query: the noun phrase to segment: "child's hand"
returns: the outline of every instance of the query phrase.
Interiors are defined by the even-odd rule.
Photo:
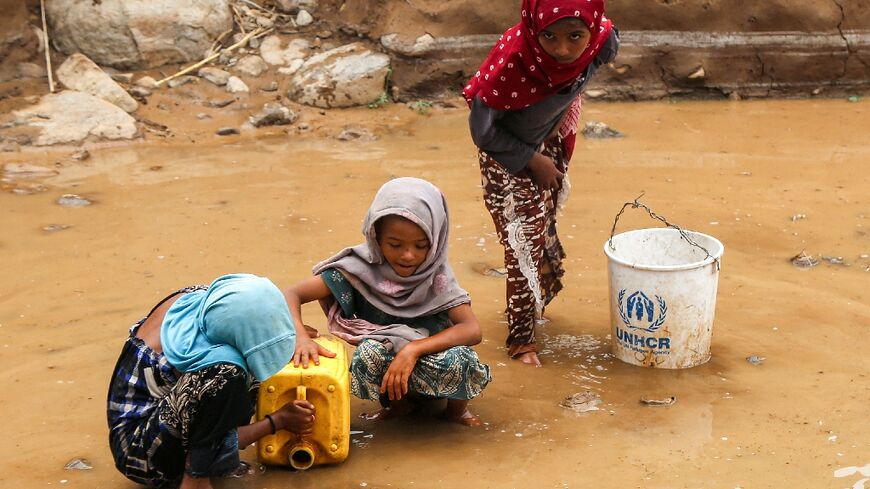
[[[295,400],[286,404],[277,411],[271,415],[276,424],[276,428],[280,430],[286,430],[301,435],[307,435],[312,433],[315,420],[315,406],[306,400]]]
[[[387,393],[389,399],[395,401],[399,400],[407,394],[409,389],[408,384],[409,379],[418,359],[418,355],[410,343],[400,351],[393,360],[384,376],[380,390],[381,394]]]
[[[531,174],[533,179],[538,186],[543,189],[556,190],[560,184],[564,174],[557,169],[552,159],[540,153],[535,153],[528,163],[527,167]]]
[[[315,365],[319,365],[319,356],[324,356],[330,358],[336,357],[336,353],[329,350],[309,338],[305,338],[297,337],[297,341],[293,359],[293,364],[295,368],[301,364],[303,368],[307,368],[311,360]]]

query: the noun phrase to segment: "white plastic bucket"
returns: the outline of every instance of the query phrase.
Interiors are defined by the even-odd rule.
[[[640,366],[672,369],[689,368],[709,361],[720,262],[725,247],[720,241],[708,235],[690,231],[681,231],[697,245],[690,244],[677,229],[657,228],[630,231],[613,236],[603,247],[608,260],[612,349],[615,356],[624,362]]]

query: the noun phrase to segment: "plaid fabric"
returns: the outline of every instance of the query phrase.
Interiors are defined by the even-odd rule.
[[[125,343],[115,369],[108,395],[108,422],[110,431],[109,440],[116,466],[124,475],[136,482],[148,485],[157,485],[160,481],[173,478],[176,474],[167,474],[155,467],[153,462],[164,441],[170,441],[168,448],[180,446],[180,441],[162,429],[156,412],[159,400],[177,383],[178,377],[163,355],[157,354],[135,336],[139,323],[130,329],[130,336]],[[182,450],[180,457],[185,457]]]

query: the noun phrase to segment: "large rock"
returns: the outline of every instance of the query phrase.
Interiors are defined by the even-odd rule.
[[[43,97],[38,104],[29,108],[14,112],[14,123],[38,129],[39,133],[33,141],[34,145],[40,146],[79,142],[91,136],[111,140],[135,138],[138,133],[135,120],[127,113],[110,103],[86,93],[73,91],[64,91],[57,94],[50,94]]]
[[[333,107],[348,107],[368,104],[382,95],[385,89],[386,78],[390,69],[390,60],[388,56],[371,51],[362,43],[353,43],[319,54],[308,59],[294,76],[292,80],[295,88],[290,91],[289,96],[299,102],[304,104],[326,108]]]
[[[138,103],[106,73],[92,61],[82,54],[72,54],[57,70],[58,80],[69,89],[87,93],[100,98],[115,105],[128,112],[134,112],[138,107]]]
[[[228,0],[103,0],[99,1],[65,0],[52,0],[45,3],[51,26],[52,40],[61,51],[67,54],[81,52],[99,64],[124,69],[143,69],[171,63],[182,63],[202,59],[214,40],[223,32],[232,28],[232,15]]]

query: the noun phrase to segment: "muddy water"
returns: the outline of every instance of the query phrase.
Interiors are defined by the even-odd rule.
[[[564,291],[547,312],[550,322],[540,329],[545,369],[532,369],[510,362],[504,354],[503,281],[476,273],[480,263],[498,265],[502,253],[481,200],[474,152],[465,131],[465,110],[437,112],[371,142],[270,139],[223,145],[205,141],[196,146],[141,145],[96,150],[85,163],[64,163],[57,176],[41,180],[49,190],[31,195],[0,194],[0,371],[0,487],[134,487],[115,471],[108,451],[104,407],[108,377],[128,327],[169,290],[236,270],[264,274],[283,286],[307,275],[313,263],[358,240],[362,215],[377,186],[392,176],[411,175],[430,179],[444,190],[452,211],[451,259],[463,285],[470,291],[486,337],[478,352],[493,368],[494,383],[472,406],[486,423],[485,429],[473,430],[425,419],[378,422],[354,419],[351,457],[343,465],[296,474],[274,468],[240,481],[221,481],[219,487],[277,488],[378,487],[408,488],[511,487],[853,487],[863,476],[851,468],[870,464],[870,363],[866,336],[870,313],[870,139],[870,102],[796,101],[791,102],[588,104],[584,119],[604,121],[628,135],[624,140],[580,141],[570,173],[574,190],[559,226],[568,256]],[[669,371],[632,367],[610,357],[606,261],[601,249],[618,208],[641,193],[652,208],[684,227],[712,234],[725,243],[710,363],[689,370]],[[564,397],[587,389],[601,396],[600,410],[580,414],[558,407]],[[806,271],[793,267],[788,259],[803,250],[810,254],[843,257],[850,267],[822,263]],[[53,154],[2,155],[3,161],[50,165],[60,158]],[[93,199],[91,207],[65,208],[53,202],[65,192]],[[636,210],[620,221],[620,230],[656,225]],[[671,407],[648,407],[638,403],[641,396],[677,398]],[[77,456],[90,460],[93,471],[64,471],[63,465]],[[306,319],[323,329],[323,319],[315,308],[306,308]],[[745,361],[749,354],[767,358],[761,366]],[[53,223],[71,227],[54,233],[42,229]],[[355,400],[353,415],[372,406]]]

